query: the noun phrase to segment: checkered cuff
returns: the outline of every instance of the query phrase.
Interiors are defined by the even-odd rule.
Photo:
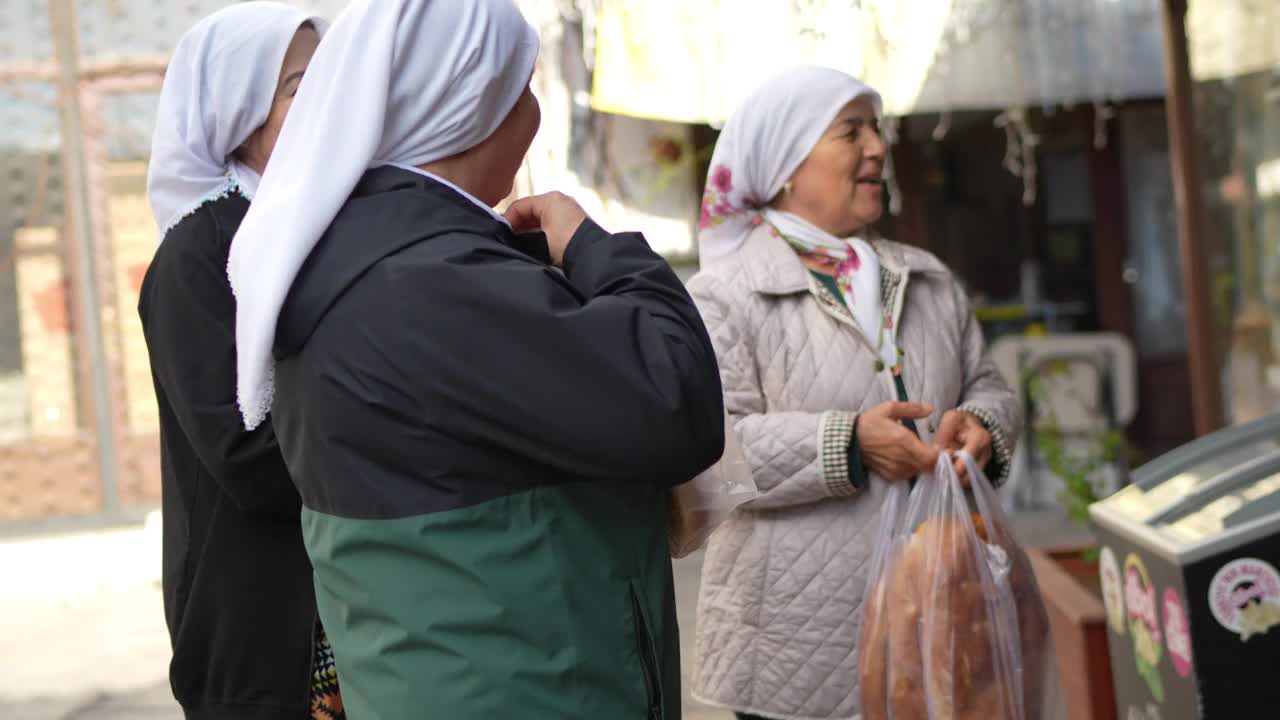
[[[992,459],[984,470],[994,487],[1000,487],[1007,480],[1012,468],[1012,451],[1007,433],[988,410],[971,404],[966,404],[957,408],[961,411],[970,413],[977,418],[992,437]]]
[[[834,497],[848,497],[856,494],[857,490],[850,475],[849,462],[849,451],[853,437],[857,414],[838,411],[826,412],[822,417],[819,430],[820,454],[824,481],[828,492]]]

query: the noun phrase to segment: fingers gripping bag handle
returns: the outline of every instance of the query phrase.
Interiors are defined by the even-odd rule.
[[[886,589],[880,599],[870,592],[865,605],[861,667],[864,720],[922,719],[935,720],[1046,720],[1041,708],[1048,631],[1047,620],[1028,560],[1013,538],[989,482],[970,458],[963,458],[970,482],[966,489],[954,470],[953,459],[943,454],[931,475],[922,478],[913,488],[895,529],[881,529],[880,542],[892,532],[897,538],[877,582]],[[876,658],[866,643],[875,625],[881,625],[885,650]]]
[[[725,448],[720,460],[710,468],[690,481],[673,488],[670,495],[670,515],[669,546],[672,558],[683,558],[701,548],[713,532],[737,506],[756,498],[758,492],[751,469],[729,416],[725,412]]]

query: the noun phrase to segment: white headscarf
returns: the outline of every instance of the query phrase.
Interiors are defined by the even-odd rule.
[[[877,91],[844,72],[829,67],[797,66],[767,81],[748,98],[727,121],[716,143],[703,196],[698,236],[700,260],[704,265],[737,253],[756,225],[767,220],[792,246],[842,261],[837,279],[850,310],[863,333],[877,348],[888,366],[896,365],[897,351],[881,306],[878,256],[864,238],[838,238],[793,214],[765,208],[766,204],[776,196],[819,141],[844,106],[861,97],[870,97],[879,116],[882,102]]]
[[[257,195],[232,244],[228,270],[237,301],[237,399],[247,428],[256,428],[269,411],[274,391],[272,353],[278,313],[300,267],[368,169],[387,164],[419,166],[464,152],[488,138],[506,118],[528,84],[538,52],[538,37],[511,0],[354,0],[334,22],[312,60],[281,133]]]
[[[287,4],[255,0],[221,9],[200,21],[178,41],[166,71],[159,101],[148,176],[148,195],[162,240],[174,225],[205,203],[237,190],[251,198],[259,180],[257,173],[230,157],[268,118],[277,89],[279,71],[297,30],[308,21],[322,34],[326,23]]]

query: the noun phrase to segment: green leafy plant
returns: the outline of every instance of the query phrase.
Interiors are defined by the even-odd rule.
[[[1108,428],[1088,436],[1073,434],[1069,437],[1060,430],[1051,407],[1047,401],[1043,378],[1068,371],[1067,362],[1052,362],[1028,372],[1025,382],[1033,405],[1046,408],[1044,419],[1034,432],[1035,445],[1048,469],[1063,481],[1064,488],[1060,497],[1069,520],[1083,526],[1088,524],[1088,507],[1099,499],[1092,477],[1099,469],[1125,456],[1129,449],[1128,441],[1120,429]],[[1085,549],[1085,560],[1095,560],[1097,555],[1097,547]],[[1076,441],[1068,447],[1068,439]]]

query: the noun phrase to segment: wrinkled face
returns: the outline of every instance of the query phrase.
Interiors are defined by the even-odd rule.
[[[880,135],[879,125],[871,98],[861,97],[844,106],[821,138],[790,179],[790,192],[784,190],[775,203],[778,208],[800,216],[822,229],[838,237],[851,236],[880,217],[882,210],[883,185],[882,178],[885,160],[886,146]]]
[[[307,67],[320,41],[320,36],[311,25],[305,25],[296,32],[286,53],[284,61],[280,69],[276,91],[269,114],[263,125],[254,132],[239,150],[238,157],[260,174],[264,172],[268,160],[276,144],[282,127]]]
[[[490,169],[476,193],[477,198],[494,207],[510,194],[514,186],[516,176],[539,128],[541,119],[540,106],[530,87],[526,88],[505,120],[491,136],[471,151],[477,162]]]

